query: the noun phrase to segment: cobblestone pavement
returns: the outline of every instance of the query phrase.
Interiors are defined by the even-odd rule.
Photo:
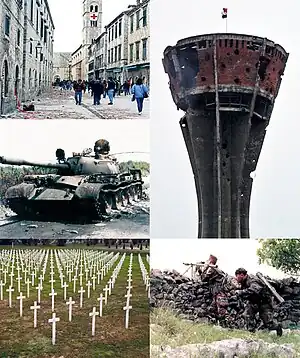
[[[131,102],[131,96],[116,96],[114,100],[114,105],[108,105],[108,99],[106,98],[101,100],[100,106],[93,106],[93,99],[87,92],[83,97],[83,105],[79,106],[75,104],[73,91],[61,91],[57,89],[54,89],[50,92],[39,97],[34,102],[35,108],[35,112],[23,112],[19,110],[7,115],[2,115],[0,119],[22,119],[29,120],[58,119],[76,119],[97,120],[101,119],[106,120],[118,120],[141,119],[149,119],[150,113],[150,103],[149,99],[146,99],[144,105],[144,111],[141,116],[137,114],[136,102]]]

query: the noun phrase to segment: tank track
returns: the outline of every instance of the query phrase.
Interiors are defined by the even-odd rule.
[[[142,182],[135,182],[130,184],[121,186],[115,189],[103,189],[100,191],[98,200],[95,201],[94,206],[94,215],[96,219],[110,216],[113,210],[119,211],[135,202],[141,201],[143,195],[142,186]]]

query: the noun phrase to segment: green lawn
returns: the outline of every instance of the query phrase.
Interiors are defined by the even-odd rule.
[[[51,345],[51,326],[47,320],[52,317],[50,291],[50,263],[49,257],[41,301],[41,308],[38,312],[38,327],[33,329],[33,311],[29,309],[38,296],[35,287],[31,287],[30,298],[24,300],[23,318],[19,318],[19,301],[16,303],[16,283],[13,299],[13,308],[8,308],[8,293],[5,292],[4,301],[0,301],[0,318],[1,336],[0,341],[1,353],[0,357],[32,357],[49,358],[63,357],[84,358],[114,357],[116,358],[149,357],[149,306],[146,289],[143,283],[137,253],[133,258],[132,275],[133,283],[132,296],[130,302],[133,308],[130,312],[129,329],[125,330],[123,305],[127,302],[125,297],[127,282],[127,276],[130,254],[127,254],[111,295],[108,299],[108,304],[103,307],[103,317],[96,317],[96,335],[92,338],[91,331],[91,319],[89,315],[94,305],[99,312],[98,298],[114,269],[122,256],[121,252],[120,257],[93,292],[91,288],[91,297],[87,300],[87,292],[85,292],[83,309],[79,307],[79,280],[76,285],[76,294],[73,293],[73,282],[69,283],[67,298],[71,296],[76,303],[73,307],[73,322],[68,322],[68,309],[63,299],[63,290],[60,286],[60,281],[57,269],[55,271],[55,280],[54,289],[58,294],[55,298],[55,311],[60,320],[57,324],[56,346]],[[146,260],[146,255],[142,254],[142,258],[147,270],[149,266]],[[22,283],[22,292],[26,295],[26,287]],[[85,276],[82,282],[85,286]],[[1,250],[0,252],[0,264],[1,262]]]

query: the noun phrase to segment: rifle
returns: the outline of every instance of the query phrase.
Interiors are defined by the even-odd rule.
[[[280,303],[286,302],[285,301],[277,292],[274,288],[267,280],[262,274],[263,273],[258,272],[256,275],[260,280],[263,284],[264,282],[265,286],[267,286],[269,290],[277,299]]]

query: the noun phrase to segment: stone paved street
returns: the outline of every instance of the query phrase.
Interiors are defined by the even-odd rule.
[[[65,91],[61,92],[57,89],[53,89],[51,93],[45,94],[34,100],[35,112],[28,112],[16,111],[10,114],[1,116],[1,120],[10,119],[40,120],[47,119],[88,119],[97,120],[101,119],[108,120],[149,119],[150,115],[150,102],[147,98],[144,103],[144,111],[142,115],[138,115],[136,105],[136,103],[131,101],[131,96],[116,96],[114,105],[110,106],[107,98],[101,100],[101,106],[93,106],[93,98],[88,93],[84,94],[82,107],[75,104],[73,91]]]

